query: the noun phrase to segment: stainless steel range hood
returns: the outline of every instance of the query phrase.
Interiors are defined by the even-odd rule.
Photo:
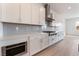
[[[54,19],[53,18],[53,13],[51,11],[50,4],[45,4],[45,18],[47,22],[51,22],[56,20]]]

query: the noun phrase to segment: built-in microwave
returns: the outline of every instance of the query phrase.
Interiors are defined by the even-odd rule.
[[[2,56],[10,56],[21,55],[25,53],[27,53],[27,42],[22,42],[20,43],[14,44],[2,47],[1,50],[2,48]]]

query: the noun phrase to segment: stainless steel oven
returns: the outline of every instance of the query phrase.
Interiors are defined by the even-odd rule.
[[[20,43],[14,44],[2,47],[1,50],[2,48],[2,56],[11,56],[20,55],[26,53],[27,53],[27,42],[22,42]]]

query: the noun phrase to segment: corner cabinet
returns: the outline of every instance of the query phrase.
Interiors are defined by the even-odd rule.
[[[6,3],[2,4],[2,21],[7,22],[16,22],[14,23],[19,22],[19,4],[17,3]]]
[[[20,15],[21,18],[21,22],[27,24],[31,24],[31,20],[32,14],[31,16],[32,10],[31,9],[32,7],[30,3],[24,3],[20,4],[20,10],[21,14],[20,12],[21,17]]]

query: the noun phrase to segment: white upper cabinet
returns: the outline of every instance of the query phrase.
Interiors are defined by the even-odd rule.
[[[20,7],[21,9],[21,21],[22,23],[31,24],[31,19],[32,15],[30,14],[32,13],[31,10],[32,12],[31,5],[30,3],[23,3],[23,5],[22,3]]]
[[[41,5],[40,8],[40,25],[44,25],[45,23],[45,9],[43,5]]]
[[[2,21],[9,22],[19,22],[19,4],[15,3],[4,3],[6,4],[2,4],[2,19],[3,17]]]
[[[25,3],[21,4],[21,22],[24,23],[29,24],[40,25],[44,25],[45,23],[45,9],[43,5],[42,4],[32,3],[28,3],[24,4]]]
[[[39,25],[40,21],[39,23],[40,17],[39,18],[40,15],[39,8],[39,4],[35,4],[37,3],[33,4],[32,5],[32,24]]]
[[[43,5],[39,3],[20,3],[22,4],[18,3],[4,3],[0,4],[0,17],[1,19],[0,20],[4,22],[9,22],[18,23],[22,23],[36,25],[44,25],[45,23],[45,9]]]
[[[0,4],[0,20],[2,17],[2,4]]]

